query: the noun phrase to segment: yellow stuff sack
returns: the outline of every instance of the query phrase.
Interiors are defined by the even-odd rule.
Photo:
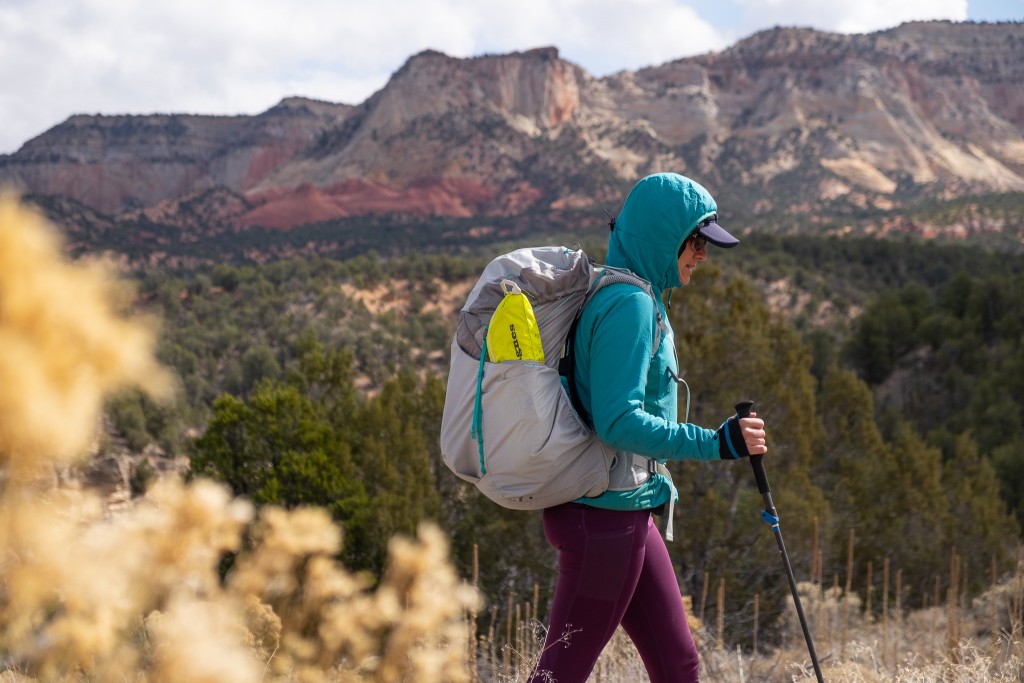
[[[502,280],[501,286],[506,294],[496,308],[488,327],[486,338],[488,358],[491,362],[499,362],[509,360],[530,360],[544,363],[544,354],[539,329],[532,306],[526,296],[515,283],[509,280]]]

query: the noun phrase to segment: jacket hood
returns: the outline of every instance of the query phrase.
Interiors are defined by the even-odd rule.
[[[607,261],[609,265],[627,268],[651,283],[656,291],[682,286],[678,271],[678,253],[683,243],[704,219],[717,213],[717,204],[709,192],[697,182],[675,173],[658,173],[643,178],[631,190],[615,222],[609,239]]]

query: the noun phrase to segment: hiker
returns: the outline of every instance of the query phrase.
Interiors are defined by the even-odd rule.
[[[573,364],[579,412],[603,442],[623,452],[646,456],[654,461],[731,459],[766,453],[764,422],[753,413],[746,419],[730,418],[718,430],[677,422],[677,384],[679,372],[674,341],[661,295],[665,290],[689,284],[694,267],[708,258],[709,245],[731,248],[740,242],[717,224],[717,204],[707,190],[693,180],[674,173],[660,173],[643,178],[632,189],[611,229],[606,264],[627,268],[652,284],[655,298],[635,286],[621,285],[603,287],[583,309],[574,338]],[[652,683],[698,681],[698,653],[688,627],[676,575],[664,541],[651,515],[670,513],[678,494],[664,466],[646,467],[631,462],[636,485],[544,509],[543,520],[546,540],[559,551],[559,570],[544,649],[530,682],[584,683],[614,631],[621,624],[638,649]],[[664,343],[654,343],[659,332]]]

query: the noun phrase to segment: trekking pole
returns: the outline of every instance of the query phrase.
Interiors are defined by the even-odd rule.
[[[801,603],[791,564],[786,551],[781,533],[778,514],[773,503],[767,478],[763,464],[763,455],[751,455],[750,459],[758,489],[762,496],[765,506],[762,512],[762,520],[771,525],[783,561],[796,609],[807,645],[813,667],[818,683],[824,683],[824,681],[804,612]],[[749,400],[738,402],[735,407],[737,418],[749,417],[754,402]]]

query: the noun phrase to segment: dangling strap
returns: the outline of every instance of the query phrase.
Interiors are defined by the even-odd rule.
[[[691,398],[689,386],[681,376],[676,374],[671,368],[668,368],[669,376],[678,384],[683,384],[686,389],[686,407],[684,415],[684,420],[681,422],[688,423],[688,414],[690,407]]]
[[[477,377],[474,412],[471,428],[471,435],[478,443],[481,477],[486,473],[484,458],[484,449],[482,427],[482,383],[484,375],[485,363],[488,354],[487,349],[487,328],[485,325],[484,332],[484,339],[481,351]]]
[[[667,515],[664,534],[666,541],[670,542],[674,540],[674,514],[675,496],[672,496],[668,503]],[[660,474],[672,482],[672,477],[666,465],[651,459],[649,465],[649,471]]]
[[[657,304],[655,302],[656,318],[655,336],[653,345],[652,360],[654,359],[661,345],[663,334],[663,330],[665,325],[663,315],[657,308]]]
[[[665,533],[665,539],[670,542],[674,540],[674,536],[673,532],[674,526],[673,522],[674,516],[674,508],[675,498],[673,495],[669,501],[668,506]]]

